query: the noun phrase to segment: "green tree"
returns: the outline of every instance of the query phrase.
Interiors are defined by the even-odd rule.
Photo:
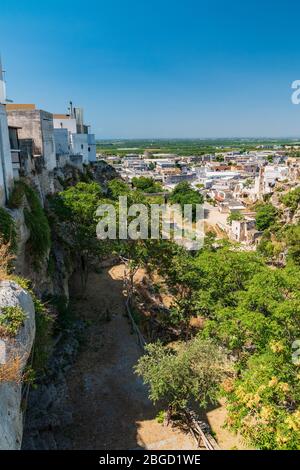
[[[263,231],[269,228],[273,225],[274,225],[277,219],[278,213],[277,209],[272,205],[272,204],[269,203],[265,204],[261,204],[257,206],[256,213],[256,226],[258,230]]]
[[[293,190],[290,191],[286,194],[281,197],[281,202],[286,206],[290,208],[292,212],[296,212],[297,208],[298,209],[300,202],[300,187],[298,187]]]
[[[239,377],[232,381],[225,383],[225,395],[229,403],[227,425],[232,429],[240,432],[245,439],[254,447],[264,450],[300,450],[300,391],[299,368],[292,363],[290,348],[286,348],[282,343],[273,341],[269,344],[264,353],[255,355],[250,358],[246,368]]]
[[[85,288],[88,276],[91,261],[96,257],[101,255],[105,249],[106,245],[97,240],[96,233],[97,218],[96,217],[96,210],[103,198],[101,187],[96,183],[85,183],[81,182],[52,197],[49,201],[49,216],[55,229],[55,233],[59,236],[62,242],[67,245],[77,259],[81,274],[82,280],[82,287]]]
[[[286,243],[288,250],[288,258],[289,258],[295,263],[299,266],[300,264],[300,226],[299,224],[297,225],[292,225],[287,228],[284,234],[284,239]]]
[[[147,177],[142,177],[135,177],[132,179],[132,183],[134,187],[144,192],[145,193],[158,193],[163,191],[163,188],[161,184],[157,182],[155,182],[153,178]]]
[[[193,217],[195,220],[196,213],[195,209],[197,204],[203,204],[204,198],[202,194],[192,188],[188,182],[184,181],[175,186],[174,190],[170,193],[169,202],[173,204],[179,204],[183,211],[185,205],[189,204],[193,204]]]
[[[108,184],[108,197],[113,199],[116,200],[121,196],[126,196],[130,193],[130,189],[127,183],[119,179],[112,179]]]
[[[273,269],[266,267],[252,278],[244,290],[239,293],[235,307],[218,307],[205,325],[204,334],[213,338],[219,345],[227,348],[235,358],[235,375],[231,380],[224,383],[224,392],[229,403],[229,413],[228,426],[239,431],[250,444],[261,449],[300,449],[300,428],[299,424],[300,398],[299,366],[292,361],[292,343],[300,337],[300,269],[294,265],[289,265],[283,269]]]
[[[227,221],[231,226],[232,222],[233,221],[239,221],[243,220],[244,216],[243,215],[240,211],[233,211],[235,212],[231,212],[227,219]]]
[[[184,410],[192,401],[196,401],[200,407],[205,407],[208,403],[216,402],[219,385],[224,377],[225,368],[224,357],[216,346],[209,340],[204,340],[197,336],[192,340],[184,344],[177,345],[176,350],[164,346],[159,342],[152,344],[146,345],[146,354],[140,358],[135,368],[136,373],[143,378],[144,382],[150,386],[149,398],[155,403],[159,401],[168,409],[170,414]]]

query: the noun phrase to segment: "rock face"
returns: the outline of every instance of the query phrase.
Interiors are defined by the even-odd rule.
[[[32,347],[35,335],[35,312],[33,302],[31,296],[13,281],[0,281],[0,317],[1,315],[1,308],[9,306],[22,308],[26,316],[26,320],[15,338],[1,338],[0,361],[3,371],[7,366],[7,370],[13,369],[13,365],[17,364],[18,368],[15,372],[15,379],[13,373],[10,371],[10,379],[6,381],[0,382],[0,450],[7,450],[20,449],[22,440],[23,428],[23,418],[21,409],[22,391],[22,385],[20,377],[29,357]]]
[[[80,337],[84,334],[85,324],[79,320],[55,342],[54,350],[47,366],[47,373],[37,379],[38,388],[30,390],[25,421],[22,412],[22,384],[20,379],[1,381],[0,375],[0,449],[20,449],[22,444],[23,449],[43,449],[70,448],[71,444],[65,436],[61,435],[60,428],[72,424],[72,411],[68,398],[68,390],[65,374],[75,360],[80,344]],[[38,272],[30,263],[30,251],[27,243],[31,234],[25,224],[23,206],[10,212],[15,221],[18,237],[18,250],[15,262],[15,273],[29,279],[38,298],[56,295],[69,299],[69,279],[76,266],[67,248],[62,246],[56,232],[52,234],[52,250],[41,261]],[[0,281],[0,308],[6,306],[20,306],[27,315],[25,323],[16,337],[12,339],[0,339],[0,367],[8,364],[12,357],[19,359],[20,376],[30,355],[35,335],[35,317],[34,306],[30,295],[15,283],[10,281]],[[107,182],[118,176],[114,168],[102,161],[85,168],[79,169],[69,165],[45,174],[39,172],[37,178],[30,177],[31,183],[38,192],[42,203],[47,205],[45,198],[47,194],[55,193],[86,179],[98,182],[102,186],[104,193],[107,189]],[[23,437],[24,420],[25,430]]]
[[[72,444],[68,437],[61,432],[61,429],[65,428],[71,425],[73,421],[73,410],[70,402],[68,386],[65,375],[72,365],[75,360],[79,350],[80,344],[80,338],[84,336],[85,324],[78,319],[64,334],[57,343],[47,365],[46,372],[36,383],[37,387],[30,391],[26,415],[23,441],[22,446],[22,450],[48,450],[63,449],[67,450],[72,448]]]

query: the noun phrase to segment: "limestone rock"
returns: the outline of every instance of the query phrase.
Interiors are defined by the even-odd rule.
[[[10,281],[0,281],[0,316],[2,307],[11,306],[17,306],[23,309],[26,316],[26,320],[15,338],[1,338],[4,354],[2,357],[2,367],[8,365],[12,359],[18,358],[20,362],[20,373],[24,369],[31,351],[35,335],[35,312],[33,302],[31,296],[23,289],[14,282]],[[21,398],[22,386],[21,381],[17,379],[13,381],[0,382],[0,450],[7,450],[20,449],[22,440],[23,426],[23,420],[21,408]]]

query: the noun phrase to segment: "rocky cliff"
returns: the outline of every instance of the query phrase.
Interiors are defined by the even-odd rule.
[[[35,317],[34,304],[30,294],[10,280],[1,280],[0,285],[0,310],[7,307],[19,307],[24,311],[26,319],[16,337],[4,337],[0,330],[0,449],[21,449],[24,423],[22,389],[24,390],[23,375],[35,339]],[[60,426],[68,424],[72,421],[72,412],[65,406],[66,388],[64,373],[71,365],[75,358],[79,347],[79,339],[84,327],[81,321],[77,321],[61,336],[53,338],[52,354],[47,365],[47,373],[42,377],[37,377],[37,388],[30,391],[26,417],[26,435],[23,441],[23,448],[34,449],[56,449],[56,444],[51,430],[56,429],[55,436],[64,439],[57,432]],[[28,206],[25,197],[19,208],[7,209],[14,221],[17,235],[17,255],[14,261],[15,273],[31,281],[33,291],[39,300],[55,296],[69,299],[69,280],[76,266],[66,248],[60,241],[55,233],[51,234],[52,247],[40,261],[39,270],[32,263],[30,244],[30,231],[26,225],[24,211]],[[97,181],[105,191],[107,181],[117,177],[115,170],[104,162],[100,162],[81,169],[68,165],[64,168],[54,170],[49,177],[51,181],[51,187],[41,179],[37,180],[26,180],[27,184],[31,185],[39,195],[42,206],[47,205],[47,194],[60,191],[81,181]],[[1,375],[7,373],[7,378]],[[67,441],[64,446],[68,448]]]
[[[2,379],[5,379],[0,381],[0,450],[17,449],[21,447],[23,428],[23,415],[21,410],[22,394],[22,375],[27,362],[30,355],[35,335],[35,314],[33,302],[31,296],[13,281],[0,281],[0,320],[6,307],[19,307],[24,313],[25,319],[17,334],[13,337],[4,335],[0,341],[0,360]]]

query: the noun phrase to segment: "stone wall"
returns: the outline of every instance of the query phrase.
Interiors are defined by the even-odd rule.
[[[2,308],[8,306],[16,306],[21,307],[27,317],[24,324],[15,338],[1,338],[1,350],[0,361],[2,370],[7,370],[12,377],[7,381],[0,382],[0,450],[13,450],[21,448],[23,429],[23,415],[21,410],[22,392],[22,384],[20,377],[29,357],[32,347],[35,335],[35,314],[33,302],[30,295],[13,281],[0,281],[0,317]],[[13,371],[15,366],[18,370]]]
[[[24,139],[31,139],[34,141],[35,149],[35,156],[42,155],[44,158],[45,165],[48,171],[52,171],[56,165],[56,161],[55,146],[53,126],[53,115],[45,111],[33,109],[27,110],[18,109],[16,110],[11,109],[7,111],[9,125],[12,126],[19,127],[18,134],[20,141]]]
[[[22,444],[24,448],[31,449],[55,449],[59,439],[59,448],[70,448],[70,443],[60,433],[59,429],[72,423],[72,410],[67,407],[67,389],[64,372],[70,368],[78,352],[79,346],[79,338],[83,333],[85,326],[83,322],[78,320],[67,331],[63,336],[54,339],[54,350],[47,365],[47,372],[46,377],[38,382],[38,388],[30,390],[26,418],[26,430],[25,437],[22,443],[23,428],[22,399],[22,380],[0,382],[0,449],[20,449]],[[24,221],[24,206],[9,212],[15,220],[18,237],[18,250],[15,266],[15,273],[31,280],[35,294],[40,298],[50,295],[69,297],[69,280],[75,268],[75,264],[66,247],[62,246],[56,233],[52,233],[52,245],[51,256],[53,264],[51,274],[49,274],[48,255],[41,263],[39,271],[35,270],[30,261],[30,252],[27,248],[27,244],[30,234]],[[0,339],[0,363],[5,365],[12,356],[21,358],[21,373],[28,360],[34,339],[35,333],[35,313],[31,296],[12,281],[0,281],[0,316],[2,306],[19,306],[26,312],[27,318],[24,326],[14,340]],[[53,181],[54,191],[59,191],[63,189],[62,182],[68,180],[71,184],[80,181],[80,170],[68,164],[64,169],[56,169],[53,173]],[[105,189],[108,181],[117,176],[115,170],[110,166],[104,163],[97,163],[82,171],[88,171],[99,184]],[[46,181],[43,185],[37,174],[30,182],[36,187],[35,180],[40,184],[41,191],[45,191],[47,187]],[[47,174],[45,169],[45,179]]]

